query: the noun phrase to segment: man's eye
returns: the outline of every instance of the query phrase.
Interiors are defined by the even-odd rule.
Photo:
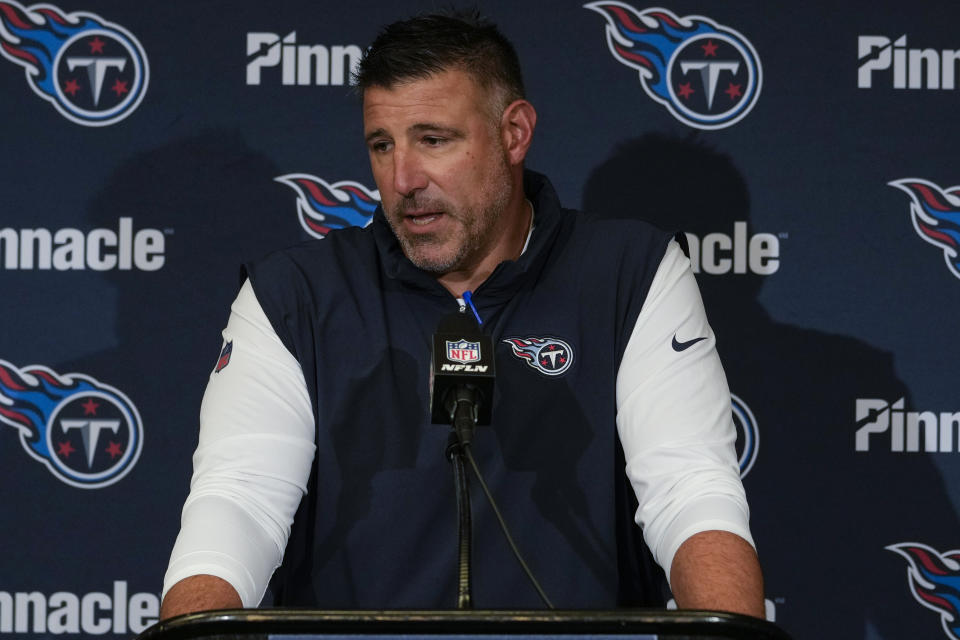
[[[439,146],[445,142],[445,139],[440,137],[434,136],[427,136],[423,138],[424,145],[434,147]]]
[[[374,152],[380,153],[388,151],[390,147],[390,143],[387,141],[380,140],[382,141],[375,141],[370,144],[370,149]]]

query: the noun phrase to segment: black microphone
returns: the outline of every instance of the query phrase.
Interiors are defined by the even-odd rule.
[[[495,373],[493,341],[490,336],[482,332],[474,320],[467,313],[455,313],[444,317],[433,336],[430,390],[432,423],[450,425],[469,420],[471,431],[473,425],[490,425]]]
[[[446,455],[453,465],[457,496],[458,522],[458,609],[472,609],[471,554],[471,525],[469,485],[465,473],[464,459],[468,460],[488,499],[507,540],[514,554],[545,604],[552,609],[553,605],[536,580],[512,539],[506,524],[471,452],[471,442],[474,425],[490,425],[495,375],[493,339],[483,332],[470,315],[462,312],[444,316],[433,336],[430,378],[430,401],[433,424],[452,425]]]

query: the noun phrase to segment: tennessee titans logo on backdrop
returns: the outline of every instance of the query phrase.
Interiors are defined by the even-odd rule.
[[[379,191],[369,190],[360,184],[352,181],[342,181],[331,184],[313,175],[296,173],[277,177],[275,181],[288,185],[298,193],[297,205],[299,218],[302,226],[312,237],[323,238],[332,230],[351,226],[366,227],[372,220],[374,212],[379,204]]]
[[[736,445],[741,478],[745,477],[752,467],[757,457],[759,448],[759,432],[756,419],[747,404],[738,396],[731,394],[733,419],[737,434]]]
[[[941,554],[927,545],[915,542],[905,542],[884,547],[906,558],[908,565],[908,581],[911,592],[916,601],[925,607],[939,613],[944,631],[948,638],[960,640],[960,550],[953,550]]]
[[[955,186],[944,189],[926,180],[915,178],[907,178],[887,183],[907,193],[911,199],[910,209],[913,225],[918,235],[927,242],[941,249],[948,268],[954,276],[960,278],[960,186]]]
[[[47,367],[35,365],[19,370],[10,363],[0,360],[0,422],[18,429],[22,446],[30,456],[42,463],[60,480],[74,487],[90,489],[111,485],[127,474],[139,458],[143,439],[142,423],[136,408],[123,393],[88,376],[76,373],[61,376]]]
[[[125,29],[89,12],[65,13],[53,5],[41,4],[26,7],[10,0],[2,0],[0,4],[0,53],[9,60],[25,68],[27,83],[37,95],[51,103],[63,116],[76,123],[87,126],[103,126],[115,123],[127,117],[140,103],[145,95],[149,75],[146,55],[140,43]]]
[[[573,363],[573,350],[567,342],[556,338],[539,338],[535,337],[523,338],[515,337],[502,340],[511,346],[513,355],[523,360],[531,367],[548,376],[558,376],[567,371]]]
[[[641,85],[649,97],[666,107],[673,116],[687,125],[701,129],[720,129],[738,122],[753,108],[759,96],[762,82],[762,72],[759,58],[751,43],[738,32],[702,16],[678,17],[667,9],[653,8],[638,11],[629,5],[615,0],[601,0],[583,6],[603,15],[607,21],[606,33],[609,50],[616,60],[639,71]]]

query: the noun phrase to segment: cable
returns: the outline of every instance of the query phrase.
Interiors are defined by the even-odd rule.
[[[524,571],[536,590],[541,599],[548,608],[554,609],[554,606],[545,593],[527,565],[510,534],[506,523],[502,516],[490,491],[485,482],[478,466],[472,454],[471,446],[465,443],[462,448],[490,504],[511,549]]]

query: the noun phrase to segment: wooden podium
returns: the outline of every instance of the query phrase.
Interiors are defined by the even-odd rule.
[[[734,639],[753,640],[790,640],[789,636],[774,624],[747,616],[718,612],[688,610],[678,611],[656,610],[568,611],[335,611],[297,609],[245,609],[215,611],[181,616],[153,625],[138,636],[137,640],[418,640],[548,640],[555,638],[593,640],[704,640]]]

